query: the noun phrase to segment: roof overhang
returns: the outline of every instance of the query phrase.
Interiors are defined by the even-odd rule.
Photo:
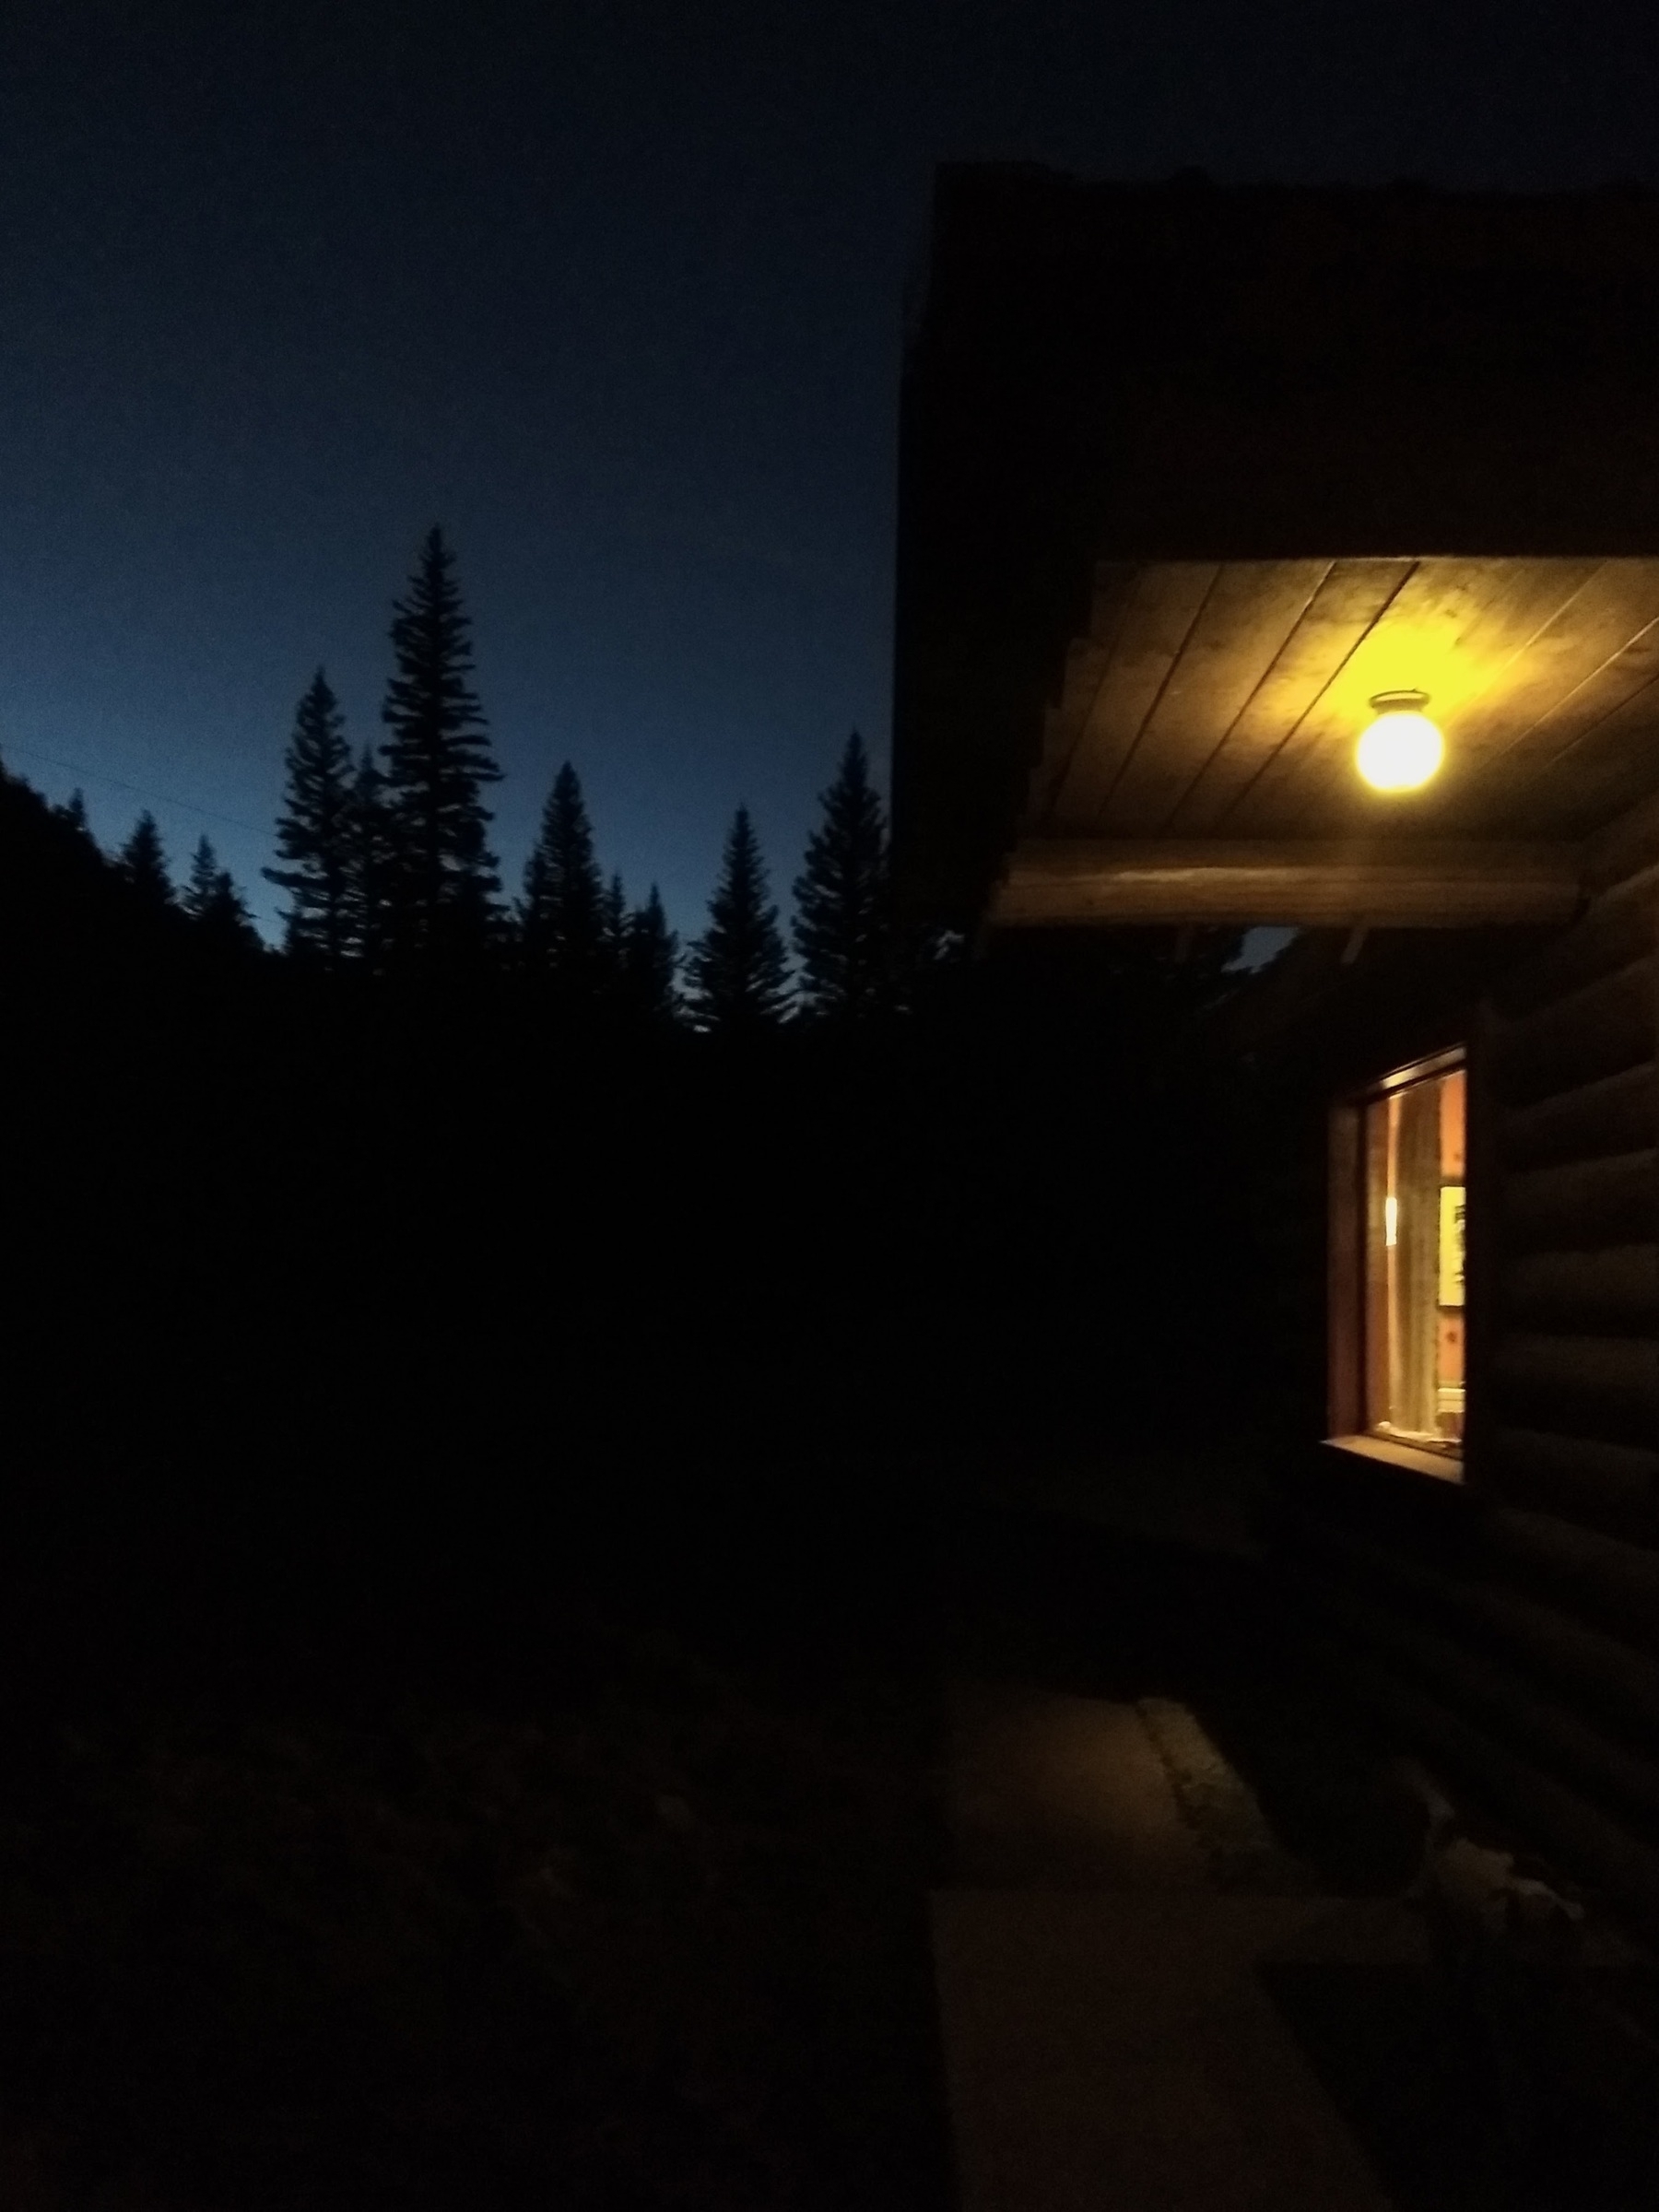
[[[1281,924],[1306,926],[1461,926],[1561,921],[1579,902],[1583,842],[1659,782],[1659,559],[1480,556],[1102,565],[1088,631],[1073,640],[1009,853],[986,912],[994,927],[1124,923]],[[1406,688],[1425,691],[1447,745],[1443,769],[1418,792],[1380,795],[1359,780],[1354,752],[1377,695]]]
[[[907,355],[900,443],[893,811],[900,895],[912,914],[962,928],[1140,920],[1433,924],[1559,914],[1583,847],[1659,784],[1659,196],[1642,193],[1522,195],[1082,184],[1039,171],[963,170],[941,176],[926,304]],[[1448,741],[1444,769],[1418,794],[1382,798],[1359,783],[1353,750],[1376,693],[1421,688]]]

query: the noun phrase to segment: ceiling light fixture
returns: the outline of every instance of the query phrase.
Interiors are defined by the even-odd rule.
[[[1370,701],[1377,715],[1363,732],[1357,746],[1356,763],[1360,777],[1378,792],[1395,793],[1418,789],[1431,779],[1444,760],[1444,741],[1441,731],[1423,711],[1428,703],[1428,693],[1409,689],[1378,693]]]

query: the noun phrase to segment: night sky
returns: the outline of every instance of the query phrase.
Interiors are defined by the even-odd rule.
[[[294,700],[320,662],[340,692],[354,743],[378,742],[391,606],[432,522],[451,535],[475,625],[478,683],[503,769],[495,840],[512,889],[551,775],[567,756],[583,777],[601,853],[638,897],[656,878],[680,927],[697,927],[733,806],[750,803],[782,898],[838,750],[855,725],[886,758],[895,426],[904,298],[923,265],[931,169],[939,159],[1036,159],[1091,174],[1153,179],[1195,165],[1220,180],[1388,181],[1540,189],[1659,177],[1659,11],[1524,0],[1080,6],[1052,0],[706,6],[589,0],[557,6],[228,1],[210,9],[6,0],[0,47],[0,758],[56,798],[79,782],[105,842],[150,804],[179,868],[205,830],[270,922],[276,895],[262,883]]]

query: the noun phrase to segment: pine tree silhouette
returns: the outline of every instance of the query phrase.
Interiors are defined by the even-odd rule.
[[[228,869],[218,870],[213,892],[201,919],[204,933],[228,953],[241,955],[263,953],[265,947],[246,900]]]
[[[176,903],[163,845],[154,817],[147,809],[141,813],[129,837],[117,856],[117,867],[145,905],[156,911],[171,908]]]
[[[426,538],[406,597],[397,603],[391,634],[396,663],[382,713],[392,735],[382,748],[388,800],[397,830],[392,947],[399,961],[429,971],[477,962],[499,931],[498,871],[486,837],[490,816],[481,801],[481,787],[499,779],[478,699],[471,688],[470,627],[453,574],[453,557],[436,527]]]
[[[768,902],[767,871],[747,807],[739,806],[724,846],[721,876],[709,905],[709,924],[690,950],[688,962],[690,1012],[696,1027],[707,1032],[734,1038],[754,1036],[777,1028],[786,1012],[788,998],[787,962],[775,907]]]
[[[57,818],[91,842],[91,833],[83,792],[77,787],[72,793],[68,800],[53,809]]]
[[[606,894],[594,854],[593,832],[575,770],[568,761],[560,767],[544,808],[538,839],[527,861],[520,912],[521,945],[526,967],[552,981],[561,994],[574,1001],[592,1001],[601,994],[607,977]]]
[[[180,903],[186,914],[197,921],[203,920],[213,905],[221,871],[216,853],[208,838],[203,834],[194,852],[185,886],[180,897]]]
[[[265,949],[248,906],[229,870],[222,866],[209,840],[204,835],[197,844],[180,904],[206,937],[222,952],[241,955]]]
[[[623,946],[622,972],[626,1003],[631,1012],[648,1021],[660,1024],[671,1023],[678,1014],[677,982],[679,958],[677,935],[669,929],[658,888],[653,885],[645,903],[629,915]]]
[[[266,879],[289,892],[291,902],[284,916],[286,952],[335,968],[345,960],[349,947],[353,829],[353,764],[338,704],[321,667],[299,702],[286,759],[287,786],[276,834],[278,856],[288,866],[262,870]]]
[[[385,784],[369,747],[364,748],[351,783],[347,821],[347,862],[344,912],[344,941],[348,959],[370,975],[384,972],[391,941],[394,894],[398,853],[395,821],[386,799]]]
[[[619,873],[612,873],[604,894],[601,908],[601,934],[607,982],[614,984],[619,982],[623,972],[628,932],[629,913],[623,880]]]
[[[822,820],[807,842],[804,870],[794,887],[796,911],[792,934],[801,967],[801,991],[808,1013],[819,1018],[846,1021],[868,1018],[892,1002],[893,953],[887,831],[880,798],[871,784],[863,740],[855,731],[847,743],[834,782],[821,794]]]

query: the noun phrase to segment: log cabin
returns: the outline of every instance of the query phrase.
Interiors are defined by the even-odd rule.
[[[893,791],[897,881],[911,914],[973,937],[1103,926],[1296,930],[1274,1032],[1324,1084],[1329,1408],[1285,1485],[1273,1543],[1316,1642],[1410,1739],[1652,1930],[1659,1930],[1659,197],[1628,187],[1551,195],[1080,182],[1034,167],[964,166],[939,173],[927,278],[908,335],[900,414]]]

